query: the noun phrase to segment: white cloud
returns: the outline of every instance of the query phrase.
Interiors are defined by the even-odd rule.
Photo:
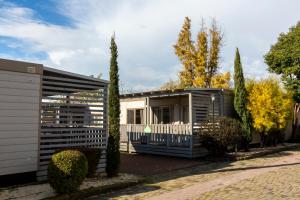
[[[79,0],[66,0],[57,2],[57,11],[73,20],[72,26],[59,26],[38,20],[34,17],[35,11],[15,5],[7,3],[0,8],[0,36],[6,36],[18,39],[27,44],[19,46],[12,42],[8,45],[18,48],[26,48],[28,54],[38,52],[44,52],[49,58],[39,61],[54,67],[88,75],[103,72],[104,78],[108,78],[109,52],[110,37],[115,30],[119,52],[120,78],[125,88],[143,89],[157,87],[170,78],[175,78],[180,65],[172,46],[175,42],[185,16],[189,16],[192,20],[193,33],[197,32],[202,17],[207,18],[216,17],[222,26],[225,33],[225,45],[222,51],[221,71],[232,70],[235,48],[239,46],[242,57],[246,76],[263,76],[267,73],[262,56],[269,48],[280,32],[287,31],[290,26],[300,19],[299,9],[300,1],[292,0],[287,3],[279,0],[245,1],[234,0],[222,1],[212,0],[202,1],[192,0],[182,1],[178,0],[114,1],[107,1],[91,0],[83,2]]]

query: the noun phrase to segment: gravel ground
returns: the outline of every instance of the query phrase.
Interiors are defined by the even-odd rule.
[[[16,200],[37,200],[49,197],[51,197],[55,196],[55,192],[54,191],[48,183],[43,183],[45,184],[39,184],[27,185],[14,188],[2,188],[0,191],[0,199],[3,200],[13,199]],[[139,177],[134,175],[124,174],[120,174],[120,176],[112,178],[101,177],[97,178],[90,179],[86,179],[82,185],[80,186],[80,190],[82,190],[93,187],[99,187],[108,185],[112,185],[118,183],[137,181],[141,178]]]

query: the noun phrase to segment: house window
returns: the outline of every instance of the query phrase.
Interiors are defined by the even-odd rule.
[[[142,124],[144,121],[143,113],[143,109],[130,109],[128,110],[127,111],[127,124]]]
[[[170,123],[171,122],[171,118],[170,109],[169,107],[163,107],[162,110],[162,123],[165,124]]]
[[[134,124],[134,110],[127,110],[127,124]]]
[[[154,107],[152,108],[153,116],[153,124],[157,124],[161,123],[161,115],[160,108],[158,107]]]
[[[171,111],[170,107],[153,107],[152,110],[153,115],[152,116],[152,120],[153,118],[152,123],[155,124],[166,124],[171,123],[172,119],[171,115]]]
[[[183,110],[182,114],[183,116],[183,123],[185,124],[189,123],[189,106],[183,106]]]
[[[143,114],[143,110],[141,109],[135,110],[136,113],[135,114],[135,124],[142,124]]]

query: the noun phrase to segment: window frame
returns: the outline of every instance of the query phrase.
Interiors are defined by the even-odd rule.
[[[136,122],[137,120],[136,116],[137,110],[138,110],[142,111],[140,115],[140,119],[141,123],[138,124],[145,124],[144,123],[144,115],[145,109],[143,108],[130,108],[126,110],[126,122],[127,124],[131,124],[133,123],[128,123],[128,118],[129,120],[128,115],[128,111],[133,111],[133,121],[134,123],[132,124],[137,124]]]
[[[165,106],[157,106],[151,107],[152,113],[152,124],[169,124],[173,123],[173,119],[174,111],[172,105],[169,105]],[[163,117],[164,119],[164,109],[166,109],[167,107],[169,114],[169,119],[167,123],[165,123]],[[155,113],[154,110],[158,110],[158,114],[159,116],[153,114]],[[155,122],[156,121],[158,122]]]

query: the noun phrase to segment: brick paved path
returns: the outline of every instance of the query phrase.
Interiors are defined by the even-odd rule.
[[[279,153],[259,158],[248,160],[233,162],[217,162],[191,168],[153,177],[152,183],[133,187],[120,191],[113,192],[109,194],[96,196],[89,198],[90,200],[103,199],[176,199],[266,199],[300,199],[300,148],[299,150],[289,151]]]
[[[261,168],[247,169],[241,172],[226,176],[203,183],[199,183],[192,186],[186,188],[165,193],[161,195],[156,196],[146,199],[151,200],[163,200],[168,199],[177,200],[192,199],[198,197],[207,192],[213,191],[217,189],[237,183],[243,180],[247,179],[272,171],[282,168],[283,166],[300,164],[300,155],[295,155],[293,156],[288,156],[276,162],[271,163]]]

